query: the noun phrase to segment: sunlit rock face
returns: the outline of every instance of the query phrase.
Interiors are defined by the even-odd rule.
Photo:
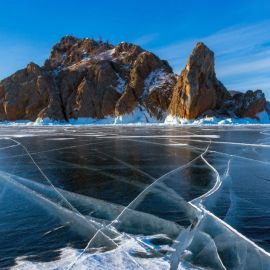
[[[1,81],[0,86],[0,120],[9,120],[13,121],[22,119],[35,120],[40,116],[52,118],[59,120],[64,118],[61,108],[61,103],[60,98],[57,92],[58,90],[52,77],[43,69],[34,63],[30,63],[26,68],[17,72],[11,76]]]
[[[254,91],[249,90],[245,93],[240,93],[233,96],[233,100],[235,107],[235,112],[238,117],[247,117],[256,118],[257,113],[266,110],[266,100],[264,95],[262,91],[258,90]]]
[[[171,68],[166,61],[161,60],[153,54],[144,50],[138,46],[123,42],[116,46],[105,42],[88,39],[80,39],[70,36],[65,36],[53,48],[49,58],[42,67],[32,64],[8,78],[0,82],[0,120],[16,120],[21,119],[34,120],[38,118],[49,118],[58,120],[85,117],[101,119],[107,116],[121,116],[132,112],[139,107],[153,117],[159,120],[164,119],[172,96],[172,90],[176,82],[176,78]]]
[[[144,50],[140,47],[130,43],[122,42],[118,45],[114,46],[108,42],[98,41],[89,38],[81,39],[70,36],[65,36],[53,47],[49,57],[42,68],[33,63],[0,82],[0,121],[7,120],[32,120],[48,118],[55,120],[66,120],[84,118],[103,119],[107,117],[118,118],[123,116],[140,114],[140,118],[149,121],[163,121],[167,115],[180,118],[193,119],[206,116],[257,117],[257,113],[265,110],[266,102],[264,95],[261,91],[249,91],[245,94],[236,92],[232,96],[216,77],[214,66],[214,53],[202,43],[198,43],[189,58],[186,66],[178,78],[173,72],[169,64],[152,53]]]
[[[257,118],[258,113],[266,110],[266,100],[261,90],[253,91],[250,90],[245,93],[234,91],[229,92],[217,78],[215,73],[214,62],[214,54],[207,46],[200,42],[197,44],[189,58],[186,66],[178,78],[177,83],[173,91],[172,101],[169,107],[169,114],[174,117],[189,119],[195,119],[199,117],[210,116],[238,117],[242,118],[244,117]]]
[[[182,118],[193,119],[199,117],[203,113],[209,110],[214,110],[219,109],[224,100],[229,99],[230,95],[221,82],[217,80],[214,67],[214,53],[202,43],[197,43],[197,44],[189,58],[186,66],[179,77],[173,92],[172,101],[169,108],[170,115]]]
[[[129,76],[127,79],[127,83],[124,91],[116,106],[116,114],[121,115],[132,112],[138,105],[142,105],[153,115],[160,119],[162,118],[162,112],[167,110],[172,94],[172,89],[176,81],[175,77],[169,65],[150,52],[141,52],[132,64],[129,71]]]

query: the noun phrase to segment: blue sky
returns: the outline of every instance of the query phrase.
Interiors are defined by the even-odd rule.
[[[216,69],[218,78],[230,89],[244,90],[261,88],[270,100],[270,1],[262,0],[237,0],[233,1],[203,0],[176,1],[171,0],[141,1],[104,0],[96,1],[78,0],[74,1],[68,0],[11,0],[1,1],[0,18],[0,80],[24,66],[31,61],[42,64],[49,54],[51,48],[63,35],[70,34],[80,37],[101,38],[116,44],[122,41],[134,42],[168,60],[178,74],[184,66],[188,56],[197,41],[203,41],[216,53]]]

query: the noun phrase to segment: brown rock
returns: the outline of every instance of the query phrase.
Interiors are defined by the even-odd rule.
[[[80,117],[103,118],[107,116],[113,116],[114,114],[115,105],[120,96],[120,94],[116,91],[118,82],[118,75],[108,61],[102,61],[88,66],[84,72],[72,71],[72,73],[67,71],[61,76],[61,81],[60,83],[62,100],[63,102],[67,119]]]
[[[172,101],[169,108],[169,113],[170,115],[182,118],[193,119],[199,117],[204,112],[208,110],[215,110],[219,108],[224,100],[230,98],[230,95],[224,86],[216,78],[214,67],[214,53],[210,50],[202,43],[197,43],[197,44],[192,53],[185,68],[182,72],[173,91]]]
[[[138,105],[143,105],[151,115],[159,119],[163,111],[167,111],[168,105],[171,98],[173,87],[175,83],[175,77],[167,62],[161,60],[153,54],[148,52],[141,52],[132,64],[127,85],[125,91],[119,100],[116,105],[116,116],[132,112]],[[164,101],[165,97],[169,102]]]
[[[72,36],[64,36],[60,41],[60,42],[55,45],[52,50],[49,59],[45,63],[45,68],[48,69],[64,68],[88,59],[92,58],[97,55],[105,51],[113,48],[113,46],[107,42],[99,42],[92,39],[87,38],[83,39],[79,39]]]
[[[138,46],[123,42],[115,47],[107,42],[97,41],[90,39],[80,39],[70,36],[65,36],[53,48],[50,56],[43,68],[31,63],[27,68],[14,74],[0,83],[0,120],[14,120],[21,119],[36,120],[36,118],[48,118],[60,120],[82,117],[103,118],[107,116],[117,116],[130,113],[138,106],[158,119],[162,119],[166,113],[172,96],[172,90],[176,82],[175,76],[167,62],[161,60],[153,54],[145,51]]]
[[[0,93],[1,99],[0,106],[0,114],[1,120],[8,120],[12,121],[20,119],[36,120],[39,114],[43,110],[48,107],[49,104],[52,103],[49,93],[54,92],[52,89],[54,84],[51,78],[44,71],[44,70],[34,63],[30,63],[26,68],[17,72],[10,77],[0,82]],[[59,119],[63,118],[63,116],[54,112],[50,117],[54,119]],[[62,109],[57,108],[58,111]]]
[[[262,91],[260,90],[252,91],[250,90],[245,93],[238,93],[233,96],[233,100],[235,113],[238,117],[242,118],[243,117],[257,118],[257,114],[262,111],[266,110],[266,100],[264,95]]]
[[[235,92],[233,98],[222,84],[217,80],[214,69],[214,54],[202,43],[198,43],[191,55],[185,68],[177,80],[171,68],[167,62],[133,44],[123,42],[115,47],[107,42],[97,41],[90,39],[80,39],[70,36],[65,36],[53,48],[50,56],[42,68],[32,62],[24,69],[17,72],[13,75],[0,82],[0,120],[16,120],[20,119],[33,120],[40,118],[47,118],[59,120],[83,117],[88,117],[100,119],[109,116],[115,117],[131,113],[138,109],[149,114],[156,119],[163,120],[167,114],[168,108],[171,115],[190,119],[205,115],[226,115],[244,117],[256,117],[257,112],[262,111],[265,106],[265,99],[261,91],[253,92],[249,91],[245,94]]]

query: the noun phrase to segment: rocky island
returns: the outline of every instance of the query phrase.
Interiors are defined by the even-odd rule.
[[[0,121],[28,120],[33,121],[47,119],[68,122],[73,119],[88,118],[100,120],[108,118],[119,119],[128,115],[132,117],[139,114],[138,121],[149,122],[153,119],[158,122],[163,122],[167,119],[195,119],[209,116],[222,117],[242,118],[247,117],[257,119],[260,112],[267,111],[267,103],[264,95],[261,90],[242,92],[228,90],[217,78],[215,72],[214,53],[202,42],[197,43],[191,54],[185,67],[179,76],[175,74],[167,61],[162,60],[154,54],[143,49],[133,44],[122,42],[118,45],[114,46],[108,42],[97,41],[87,38],[81,39],[70,36],[65,36],[53,47],[50,55],[42,67],[34,63],[28,64],[26,68],[18,71],[0,82]]]

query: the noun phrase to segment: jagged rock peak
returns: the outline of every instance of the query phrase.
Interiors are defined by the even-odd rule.
[[[215,66],[214,59],[214,52],[209,49],[203,42],[198,42],[192,52],[192,53],[189,58],[187,64],[186,69],[190,71],[200,72],[210,77],[214,77],[215,75],[215,71],[214,64]]]
[[[35,63],[34,62],[30,62],[27,66],[26,69],[27,73],[34,73],[38,74],[36,73],[41,73],[42,71],[41,67]]]
[[[24,69],[17,72],[11,76],[0,82],[0,120],[16,120],[20,119],[35,120],[39,118],[47,118],[59,120],[83,117],[99,118],[121,116],[132,112],[141,108],[142,113],[146,112],[157,119],[164,119],[172,96],[172,90],[176,82],[176,77],[167,62],[160,59],[154,54],[144,50],[140,47],[130,43],[122,42],[115,47],[108,42],[98,41],[87,38],[82,39],[71,36],[65,36],[53,47],[49,58],[42,68],[32,62]]]
[[[0,82],[0,120],[35,120],[39,118],[47,118],[59,120],[68,120],[83,117],[99,119],[107,117],[120,117],[137,112],[148,121],[149,116],[163,121],[168,113],[173,116],[190,119],[205,116],[257,117],[257,113],[266,109],[266,99],[261,91],[242,93],[234,92],[232,96],[216,77],[214,65],[214,53],[200,41],[193,50],[184,69],[177,79],[169,64],[152,53],[144,50],[140,47],[130,43],[122,42],[116,46],[106,42],[86,38],[82,39],[71,36],[65,36],[53,47],[49,58],[42,68],[34,63],[29,63],[26,68],[18,71]]]
[[[85,38],[82,39],[71,36],[65,36],[53,47],[48,60],[45,61],[45,69],[53,69],[61,67],[63,68],[76,63],[82,60],[98,54],[106,50],[112,49],[114,46],[108,42],[98,41],[93,40],[95,39]]]
[[[214,65],[214,54],[203,42],[198,42],[192,52],[189,58],[186,66],[179,77],[173,92],[173,97],[169,109],[169,113],[170,115],[182,118],[192,119],[196,118],[206,111],[218,109],[226,99],[230,98],[230,95],[222,83],[217,80]]]

